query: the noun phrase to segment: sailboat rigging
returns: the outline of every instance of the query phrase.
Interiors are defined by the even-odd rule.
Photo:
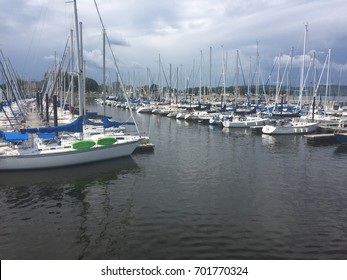
[[[86,134],[83,127],[86,117],[84,103],[84,81],[82,48],[83,50],[82,40],[81,23],[78,27],[77,7],[76,0],[73,0],[74,5],[77,43],[78,73],[79,105],[79,117],[74,121],[67,125],[48,127],[23,129],[19,131],[7,132],[0,131],[0,137],[9,145],[0,147],[0,170],[45,169],[43,168],[63,167],[73,165],[84,164],[104,160],[130,156],[137,146],[140,139],[140,135],[122,135],[118,137],[116,134]],[[115,126],[117,123],[107,122],[104,118],[104,125]],[[57,137],[58,132],[63,133]]]
[[[262,127],[262,133],[271,135],[284,134],[303,134],[315,132],[318,128],[318,122],[310,121],[312,122],[304,122],[293,120],[285,121],[281,120],[276,122],[275,124],[269,124]],[[304,77],[305,66],[306,44],[308,28],[307,23],[305,26],[303,53],[302,58],[302,62],[300,74],[300,87],[298,105],[301,110],[301,102],[305,84],[306,80]]]

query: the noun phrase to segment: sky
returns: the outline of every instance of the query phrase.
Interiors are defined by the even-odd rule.
[[[313,64],[318,81],[321,77],[321,83],[326,84],[327,59],[330,48],[330,83],[347,85],[347,0],[174,0],[126,0],[96,0],[97,5],[120,70],[123,81],[127,84],[137,85],[160,82],[164,86],[170,84],[174,86],[178,80],[179,87],[185,84],[191,86],[207,85],[222,86],[225,72],[226,85],[245,84],[254,81],[255,73],[259,73],[260,84],[273,84],[283,81],[289,67],[292,47],[293,53],[291,83],[298,83],[303,51],[305,28],[307,24],[307,34],[305,72]],[[44,73],[52,69],[54,62],[63,58],[64,49],[74,25],[73,1],[55,0],[0,0],[0,47],[5,57],[9,59],[18,76],[24,79],[39,80],[43,79]],[[86,76],[95,79],[98,83],[102,83],[102,26],[93,0],[77,0],[78,18],[83,24],[83,39],[84,59],[86,63]],[[106,52],[107,68],[107,83],[115,80],[115,65],[108,47]],[[237,52],[239,53],[239,68],[236,62]],[[310,65],[314,52],[316,62]],[[162,67],[159,75],[159,55]],[[259,72],[257,66],[257,56],[259,63]]]

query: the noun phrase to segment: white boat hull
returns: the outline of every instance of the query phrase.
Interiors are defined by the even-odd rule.
[[[242,121],[240,120],[235,120],[229,121],[231,120],[226,120],[222,122],[223,126],[229,128],[247,128],[253,126],[263,126],[270,122],[268,118],[258,118],[256,119],[251,119]]]
[[[299,123],[291,123],[283,126],[269,125],[265,125],[262,129],[262,133],[271,135],[298,134],[306,134],[311,133],[317,130],[318,128],[318,123],[311,123],[301,122],[303,123],[297,122]]]
[[[39,150],[25,151],[16,154],[10,154],[0,155],[0,170],[14,170],[37,169],[61,167],[90,163],[105,160],[118,158],[128,156],[132,154],[138,144],[138,139],[134,139],[133,141],[119,141],[112,145],[104,146],[96,146],[88,149],[78,150],[74,150],[71,148],[65,148],[63,147],[38,151]]]
[[[176,119],[185,119],[185,115],[187,114],[184,113],[179,113],[176,115]]]
[[[150,106],[147,106],[145,107],[142,106],[140,107],[135,111],[138,113],[144,113],[151,114],[154,108]]]

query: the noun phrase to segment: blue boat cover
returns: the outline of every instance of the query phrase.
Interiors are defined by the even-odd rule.
[[[107,117],[103,117],[103,120],[102,118],[104,128],[115,127],[119,127],[121,125],[135,125],[135,123],[133,122],[122,122],[110,121]]]
[[[58,126],[52,126],[37,128],[25,128],[21,129],[18,133],[24,135],[28,133],[34,133],[41,134],[41,138],[54,138],[53,134],[51,133],[58,132],[83,132],[83,123],[84,117],[80,116],[75,120],[69,124]],[[84,121],[88,124],[93,125],[102,125],[106,128],[113,127],[118,127],[121,125],[135,125],[135,122],[122,122],[110,121],[108,117],[104,116],[102,119],[102,123],[95,122],[89,121]],[[5,137],[6,141],[6,132],[0,131],[0,138]],[[21,138],[17,140],[27,140],[29,136],[26,136],[26,139]],[[42,133],[47,134],[42,136]],[[13,140],[7,140],[10,141],[15,141]],[[15,133],[14,131],[10,133]],[[48,134],[52,134],[53,135],[48,135]],[[10,137],[12,136],[7,136]]]
[[[10,142],[11,141],[15,141],[28,140],[28,135],[27,133],[15,132],[4,132],[4,138],[5,140]]]
[[[42,139],[51,139],[55,138],[56,135],[53,133],[37,133],[37,136]]]
[[[102,126],[105,128],[115,127],[119,127],[121,125],[135,125],[135,123],[133,122],[123,122],[111,121],[110,122],[109,117],[105,116],[102,117],[102,122],[94,122],[88,119],[85,119],[84,123],[87,125],[98,126]]]
[[[36,132],[42,133],[46,133],[61,132],[65,131],[66,132],[83,132],[83,116],[79,116],[77,119],[70,123],[65,125],[57,126],[52,126],[37,128],[32,128],[20,129],[20,132],[25,134],[26,133],[38,133]]]

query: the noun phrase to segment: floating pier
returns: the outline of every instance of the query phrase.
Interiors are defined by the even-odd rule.
[[[154,144],[152,143],[147,143],[141,144],[141,143],[136,147],[134,152],[150,152],[154,151]]]
[[[149,137],[147,136],[143,136],[139,141],[139,142],[134,152],[153,152],[154,150],[154,144],[149,142]]]
[[[307,143],[317,144],[328,143],[338,143],[338,142],[334,134],[332,133],[328,133],[326,134],[312,134],[304,135],[307,141]]]

